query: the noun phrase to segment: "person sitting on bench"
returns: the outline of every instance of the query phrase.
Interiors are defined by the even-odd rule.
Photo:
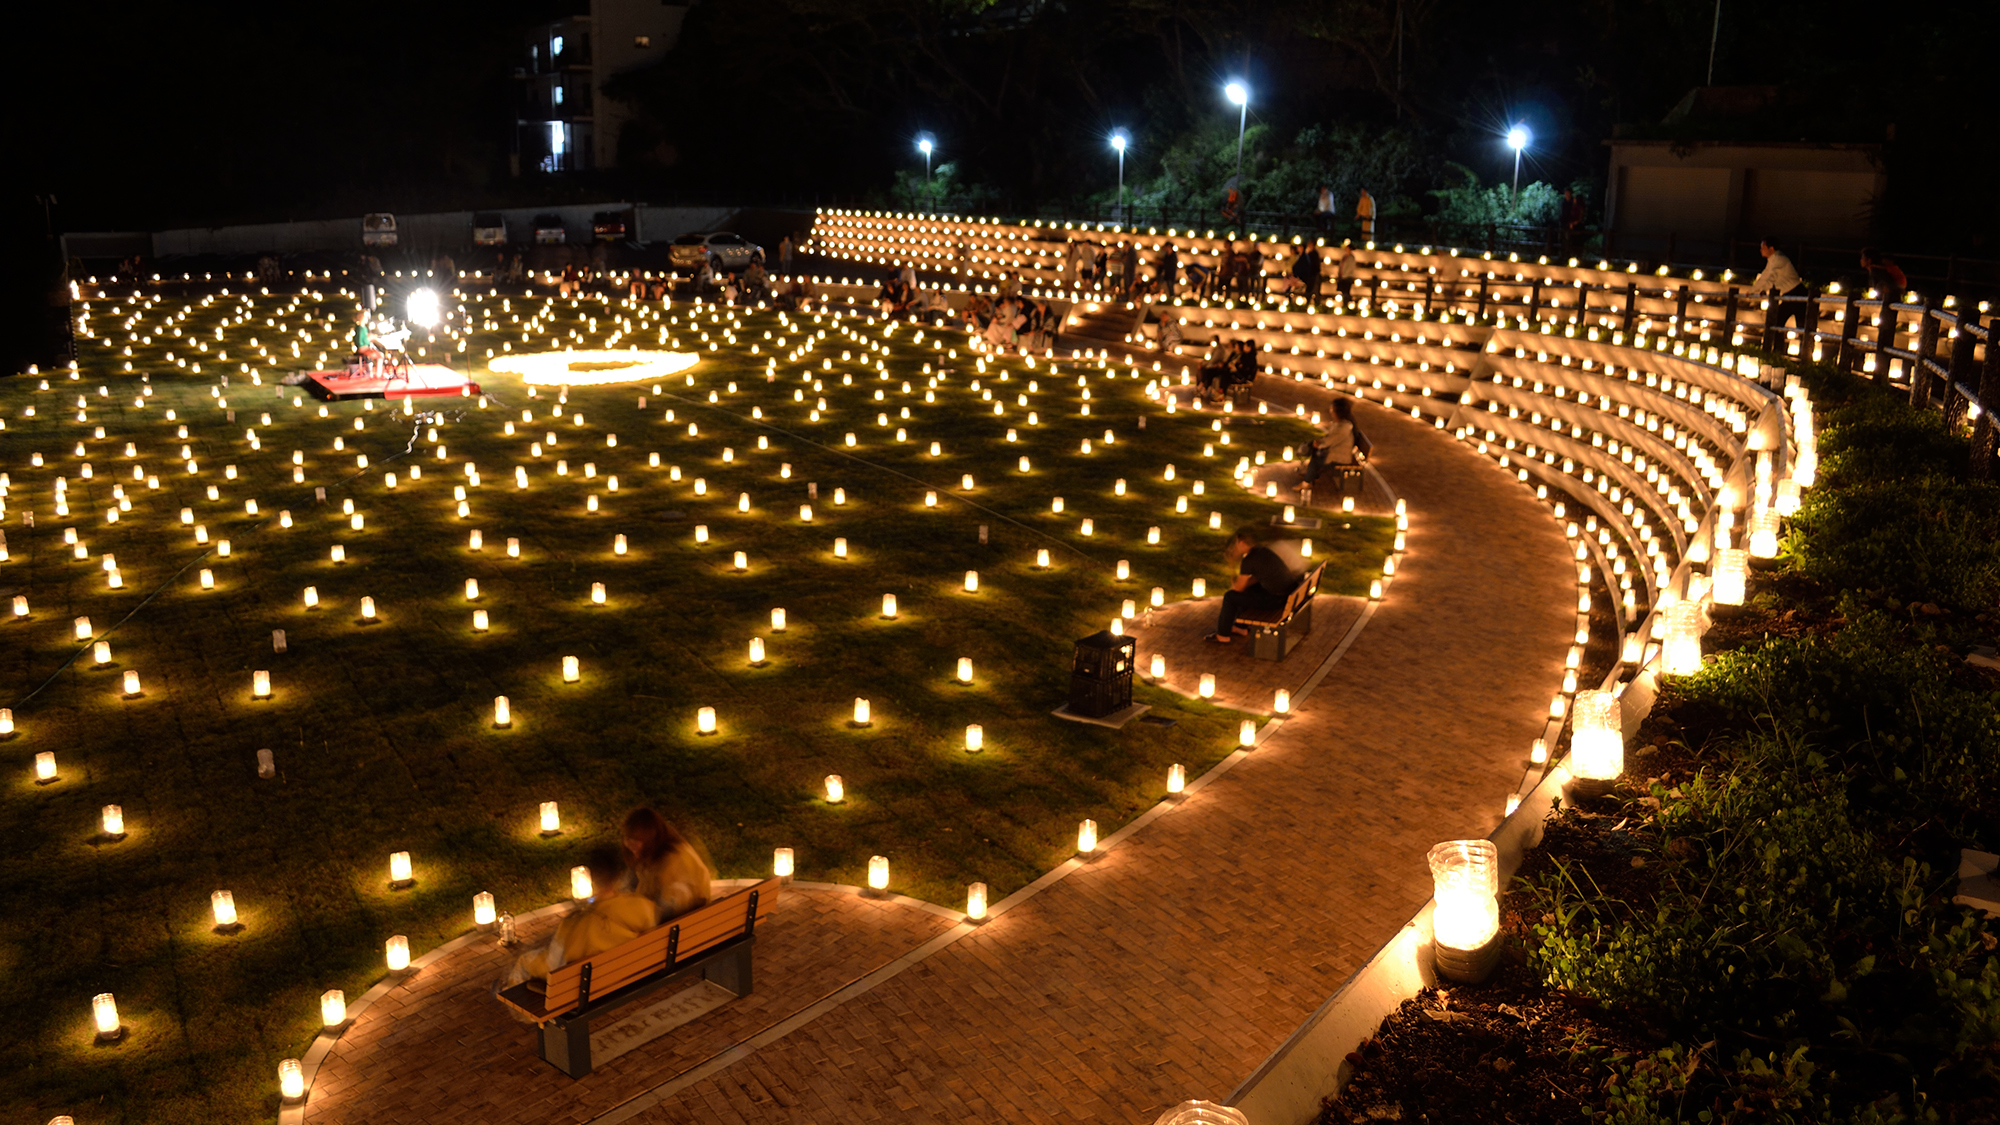
[[[1272,547],[1261,543],[1256,527],[1245,525],[1234,532],[1224,548],[1229,561],[1239,564],[1239,571],[1230,589],[1222,595],[1216,631],[1204,638],[1212,643],[1231,644],[1237,633],[1249,633],[1237,625],[1239,618],[1248,614],[1267,613],[1283,609],[1289,596],[1303,575]]]
[[[658,915],[653,900],[620,888],[626,870],[618,849],[610,845],[593,846],[583,860],[595,892],[582,908],[562,919],[553,938],[545,947],[520,954],[500,988],[505,988],[528,981],[546,981],[550,974],[564,965],[603,953],[655,927]]]
[[[621,887],[655,903],[657,923],[706,904],[711,896],[712,871],[692,842],[651,807],[634,809],[624,820],[622,830],[625,862],[628,866]]]
[[[1347,467],[1356,463],[1358,431],[1354,423],[1352,401],[1345,397],[1336,397],[1332,404],[1332,416],[1324,423],[1321,434],[1311,441],[1301,483],[1311,487],[1327,466]]]

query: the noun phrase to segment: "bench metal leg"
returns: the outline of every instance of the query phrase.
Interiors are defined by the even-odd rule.
[[[728,956],[715,959],[703,967],[702,974],[705,980],[715,983],[738,996],[748,995],[753,988],[751,953],[752,945],[746,942]]]
[[[542,1058],[572,1078],[582,1078],[592,1071],[589,1018],[581,1018],[542,1025],[539,1030]]]

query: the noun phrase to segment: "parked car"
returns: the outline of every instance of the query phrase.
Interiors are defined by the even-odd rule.
[[[567,240],[567,231],[562,219],[559,215],[552,213],[546,213],[535,216],[533,223],[533,239],[538,244],[564,244]]]
[[[627,240],[629,232],[627,212],[617,211],[599,211],[593,217],[593,233],[595,238],[600,241],[614,242]]]
[[[474,214],[472,226],[472,234],[474,245],[484,247],[505,245],[507,241],[507,232],[505,218],[500,213],[488,212]]]
[[[739,269],[748,265],[762,249],[731,232],[689,233],[676,239],[669,249],[670,263],[677,268],[693,268],[698,266],[705,253],[713,255],[717,266],[723,269]]]
[[[363,216],[362,224],[362,241],[365,246],[393,246],[398,244],[397,222],[394,215],[386,213],[370,213]]]

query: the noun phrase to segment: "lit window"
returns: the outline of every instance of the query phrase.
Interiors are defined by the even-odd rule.
[[[560,55],[564,49],[565,41],[563,36],[557,35],[552,38],[551,47],[551,57]]]
[[[558,85],[553,87],[553,104],[560,106],[564,104],[565,92],[562,86]]]
[[[650,48],[651,42],[651,37],[646,35],[640,35],[634,37],[634,44],[635,48],[643,49]]]

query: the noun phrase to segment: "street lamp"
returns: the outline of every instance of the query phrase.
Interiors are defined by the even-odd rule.
[[[1118,166],[1118,210],[1120,221],[1124,219],[1123,184],[1123,160],[1129,141],[1128,135],[1123,129],[1114,131],[1110,139],[1111,146],[1117,154]]]
[[[932,189],[933,185],[932,178],[931,157],[934,150],[933,140],[926,134],[918,139],[917,146],[924,157],[926,169],[926,192],[927,198],[933,194]]]
[[[1510,205],[1517,201],[1520,164],[1522,150],[1530,143],[1531,134],[1525,125],[1516,124],[1510,127],[1505,137],[1507,145],[1514,151],[1514,164],[1513,191],[1510,197]]]
[[[1225,87],[1225,95],[1230,102],[1239,106],[1239,137],[1237,151],[1236,173],[1240,180],[1245,126],[1247,122],[1248,89],[1241,81],[1232,80]]]

